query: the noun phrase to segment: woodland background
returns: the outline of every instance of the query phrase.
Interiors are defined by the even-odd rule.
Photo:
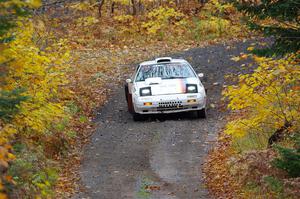
[[[242,40],[255,37],[269,37],[275,42],[271,45],[263,43],[248,46],[249,53],[231,59],[238,61],[251,58],[256,64],[245,67],[254,67],[253,73],[228,78],[234,79],[233,85],[224,89],[224,101],[232,111],[226,127],[220,135],[218,147],[212,151],[207,161],[205,170],[207,185],[212,194],[218,197],[250,198],[258,195],[264,198],[299,198],[300,166],[299,110],[300,106],[299,85],[300,74],[299,67],[300,28],[299,19],[300,2],[296,0],[281,1],[277,0],[234,1],[210,0],[100,0],[78,1],[0,0],[0,173],[0,198],[66,198],[71,196],[77,188],[78,175],[77,170],[80,163],[81,148],[93,131],[93,111],[104,103],[113,85],[118,85],[131,70],[126,64],[133,63],[169,52],[178,51],[193,47],[211,45],[215,43]]]

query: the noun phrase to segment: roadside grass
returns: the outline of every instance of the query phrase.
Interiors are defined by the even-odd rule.
[[[250,136],[248,135],[238,140],[233,139],[229,136],[221,133],[219,138],[218,145],[214,150],[210,152],[209,157],[205,165],[204,169],[206,184],[212,194],[217,197],[236,198],[292,198],[298,198],[299,194],[299,178],[290,178],[285,171],[278,168],[274,165],[274,161],[278,156],[277,151],[273,148],[267,149],[267,143],[268,139],[260,135]],[[287,148],[294,148],[295,144],[292,138],[287,138],[278,143],[278,145]]]
[[[235,138],[232,142],[231,147],[233,147],[236,152],[242,154],[248,151],[255,150],[264,150],[268,148],[268,140],[272,133],[264,133],[258,132],[260,133],[254,132],[249,132],[244,136],[240,138]],[[295,144],[293,140],[289,137],[284,138],[286,139],[281,140],[278,144],[283,147],[288,148],[293,148]],[[271,130],[268,132],[272,132]]]
[[[244,136],[240,138],[234,139],[232,143],[232,147],[239,153],[241,153],[246,152],[252,150],[262,150],[267,148],[268,143],[268,139],[271,134],[257,133],[249,133]]]
[[[151,194],[149,190],[148,189],[149,186],[153,185],[154,182],[150,179],[144,176],[145,177],[142,177],[140,182],[138,186],[139,187],[137,191],[136,195],[138,199],[147,199],[151,197]]]

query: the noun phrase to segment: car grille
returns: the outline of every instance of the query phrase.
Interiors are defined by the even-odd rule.
[[[186,107],[185,107],[182,105],[182,101],[169,101],[165,102],[160,102],[158,107],[157,110],[158,111],[165,111],[180,110],[188,108]]]

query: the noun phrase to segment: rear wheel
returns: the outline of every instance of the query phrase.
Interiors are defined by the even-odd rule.
[[[197,118],[206,118],[207,114],[206,113],[206,109],[204,108],[202,109],[197,111]]]

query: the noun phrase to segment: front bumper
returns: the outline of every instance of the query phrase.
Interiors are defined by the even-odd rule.
[[[135,112],[141,114],[151,114],[170,113],[183,112],[195,110],[200,110],[206,107],[206,98],[205,94],[199,93],[190,93],[188,94],[173,94],[167,95],[149,96],[145,97],[133,96],[133,103]]]

